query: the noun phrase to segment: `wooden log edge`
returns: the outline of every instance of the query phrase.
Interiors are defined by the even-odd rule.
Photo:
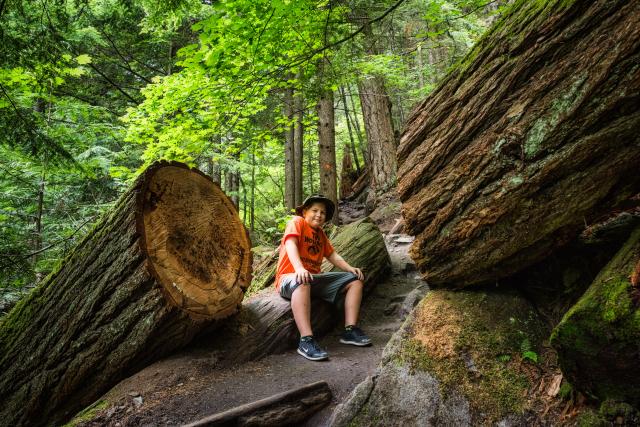
[[[224,196],[228,206],[237,214],[237,211],[231,199],[212,178],[196,168],[192,168],[182,162],[162,160],[152,164],[139,176],[136,185],[136,210],[135,214],[136,222],[136,230],[140,237],[138,240],[139,249],[146,259],[145,264],[149,273],[158,283],[162,283],[162,279],[149,258],[144,220],[145,196],[153,177],[160,169],[170,166],[181,168],[197,174],[201,176],[218,188]],[[183,309],[179,303],[174,298],[163,286],[160,286],[162,294],[170,304],[178,308],[189,316],[193,321],[207,321],[212,319],[209,317]],[[252,277],[252,273],[250,269],[247,282],[241,285],[242,292],[245,292],[251,283]],[[248,263],[250,267],[253,262],[253,253],[248,251]],[[246,227],[243,227],[248,242],[251,242],[250,235]],[[239,310],[241,306],[241,301],[236,309]]]
[[[250,425],[279,425],[300,422],[330,403],[332,396],[328,383],[324,381],[320,381],[286,391],[257,401],[246,404],[212,415],[182,427],[229,426],[244,425],[244,421],[250,421]]]

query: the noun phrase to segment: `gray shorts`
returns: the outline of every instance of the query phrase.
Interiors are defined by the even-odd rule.
[[[355,274],[348,272],[325,272],[327,273],[312,274],[311,289],[311,294],[312,298],[321,298],[333,304],[339,301],[342,295],[342,289],[349,283],[358,279]],[[294,274],[289,274],[282,277],[280,283],[280,295],[284,298],[290,300],[295,289],[302,284],[297,282],[296,278]]]

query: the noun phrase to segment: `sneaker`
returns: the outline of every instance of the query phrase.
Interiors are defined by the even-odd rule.
[[[310,360],[316,361],[328,359],[328,353],[319,346],[313,338],[306,340],[301,340],[298,347],[297,352],[304,357]]]
[[[340,343],[360,346],[367,346],[371,344],[371,339],[359,328],[354,326],[349,329],[346,329],[343,333],[340,339]]]

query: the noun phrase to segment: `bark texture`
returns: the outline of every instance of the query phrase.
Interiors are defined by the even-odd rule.
[[[114,208],[70,254],[60,267],[2,320],[0,329],[0,425],[58,425],[92,402],[117,382],[153,361],[188,343],[197,332],[212,326],[214,320],[236,312],[250,279],[251,259],[250,242],[230,200],[203,174],[177,163],[159,163],[149,168],[119,201]]]
[[[359,92],[368,144],[370,162],[369,167],[372,189],[377,193],[382,193],[395,184],[397,167],[395,138],[391,113],[391,104],[386,89],[383,78],[378,75],[362,80],[358,84]]]
[[[284,95],[284,106],[283,111],[288,121],[285,131],[285,192],[286,208],[290,210],[296,207],[295,188],[296,178],[295,174],[296,170],[296,163],[294,145],[294,112],[293,108],[294,100],[294,93],[293,88],[286,88]]]
[[[235,349],[226,359],[234,362],[253,360],[275,353],[283,352],[295,347],[298,340],[298,332],[294,321],[289,302],[278,295],[273,286],[275,269],[270,270],[264,266],[263,271],[272,271],[272,276],[261,276],[261,282],[270,285],[268,289],[263,290],[243,303],[241,311],[233,321],[225,324],[226,330],[217,334],[217,339],[225,349]],[[390,259],[380,230],[368,217],[340,228],[332,242],[336,251],[352,265],[362,268],[365,275],[364,291],[365,295],[381,280],[390,268]],[[312,301],[312,326],[315,334],[322,335],[332,328],[340,314],[336,315],[331,305],[322,301]],[[339,271],[325,260],[322,271]]]
[[[335,125],[333,93],[331,90],[324,90],[317,105],[318,121],[319,155],[320,192],[328,198],[333,201],[336,208],[332,221],[335,224],[339,224],[339,219],[337,193],[337,174],[335,144]]]
[[[429,284],[460,287],[494,280],[509,275],[540,260],[578,234],[583,226],[640,190],[640,67],[640,2],[627,1],[570,2],[555,0],[541,2],[517,1],[432,95],[414,110],[402,136],[398,152],[400,168],[398,190],[408,233],[417,237],[410,253]]]

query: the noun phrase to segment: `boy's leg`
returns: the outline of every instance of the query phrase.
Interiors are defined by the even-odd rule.
[[[360,280],[354,280],[347,284],[344,289],[345,297],[345,303],[344,307],[345,313],[345,326],[356,325],[358,320],[361,301],[362,300],[363,286],[363,282]]]
[[[293,292],[291,299],[291,306],[295,322],[301,337],[313,335],[312,332],[310,317],[311,309],[310,305],[311,303],[311,286],[307,284],[300,284]]]

